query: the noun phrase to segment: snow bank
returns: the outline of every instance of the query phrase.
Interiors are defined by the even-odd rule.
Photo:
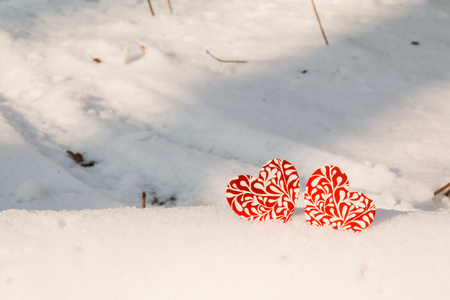
[[[227,207],[190,207],[186,208],[158,208],[146,209],[126,208],[103,210],[66,211],[60,212],[11,210],[0,213],[0,237],[3,244],[0,259],[0,293],[4,299],[108,299],[295,299],[303,298],[364,299],[445,299],[450,292],[447,280],[450,275],[450,262],[447,258],[450,240],[447,230],[450,225],[450,212],[402,212],[391,210],[379,210],[375,221],[367,230],[358,234],[307,225],[302,210],[297,210],[290,222],[249,222],[238,217]]]

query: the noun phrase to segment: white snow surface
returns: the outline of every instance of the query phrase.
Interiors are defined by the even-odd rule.
[[[174,10],[171,15],[165,0],[151,1],[156,15],[152,17],[146,0],[0,0],[0,299],[405,299],[447,299],[450,294],[450,208],[448,196],[433,197],[433,192],[450,181],[450,1],[444,0],[314,0],[330,44],[326,47],[310,0],[271,0],[171,1]],[[272,158],[285,158],[298,169],[301,191],[298,207],[289,222],[250,222],[235,215],[226,202],[225,191],[228,180],[240,174],[257,175],[262,165]],[[313,171],[328,164],[338,165],[349,177],[351,191],[363,192],[374,201],[378,212],[372,225],[361,233],[343,232],[307,225],[302,208],[304,185]],[[87,161],[96,161],[94,166],[85,168],[72,161],[65,151],[80,152]],[[243,63],[221,63],[207,54],[207,50],[223,60],[247,60]],[[140,208],[142,190],[148,193],[148,207]]]

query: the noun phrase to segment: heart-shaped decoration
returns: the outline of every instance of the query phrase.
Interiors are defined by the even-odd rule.
[[[325,166],[313,172],[306,185],[304,198],[305,200],[305,216],[308,223],[320,226],[329,225],[338,230],[344,229],[351,230],[355,232],[363,230],[369,226],[374,220],[376,211],[373,201],[361,193],[347,191],[349,187],[349,182],[346,174],[341,171],[337,166]]]
[[[299,196],[299,177],[295,168],[288,162],[282,159],[273,159],[265,164],[260,171],[258,179],[248,175],[240,175],[232,179],[227,186],[226,194],[227,200],[232,209],[239,215],[250,220],[263,220],[278,219],[287,222],[292,215],[295,208],[295,204]]]

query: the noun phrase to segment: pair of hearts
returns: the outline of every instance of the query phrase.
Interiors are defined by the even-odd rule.
[[[295,211],[295,204],[299,197],[300,185],[298,173],[290,163],[282,159],[274,159],[263,165],[258,178],[247,175],[240,175],[232,179],[227,186],[226,195],[227,200],[232,209],[239,215],[250,220],[268,220],[277,219],[287,222]],[[375,206],[372,200],[361,193],[349,192],[349,181],[347,175],[337,167],[330,165],[316,170],[308,180],[305,190],[305,216],[308,224],[321,226],[328,225],[338,230],[351,230],[355,232],[363,230],[371,224],[375,217]]]

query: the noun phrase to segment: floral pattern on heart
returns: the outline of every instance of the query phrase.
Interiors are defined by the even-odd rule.
[[[376,211],[373,201],[361,193],[353,192],[349,192],[349,181],[346,174],[337,167],[332,166],[325,166],[315,171],[311,176],[306,184],[304,197],[305,201],[305,214],[306,220],[309,224],[321,226],[329,225],[338,230],[351,230],[355,232],[366,229],[373,221],[375,217]]]
[[[266,220],[277,219],[286,222],[290,219],[295,208],[295,204],[298,199],[300,187],[299,177],[295,167],[288,162],[282,159],[273,159],[265,164],[261,169],[258,179],[249,175],[240,175],[232,179],[228,184],[226,192],[226,197],[229,204],[235,213],[250,220]]]

